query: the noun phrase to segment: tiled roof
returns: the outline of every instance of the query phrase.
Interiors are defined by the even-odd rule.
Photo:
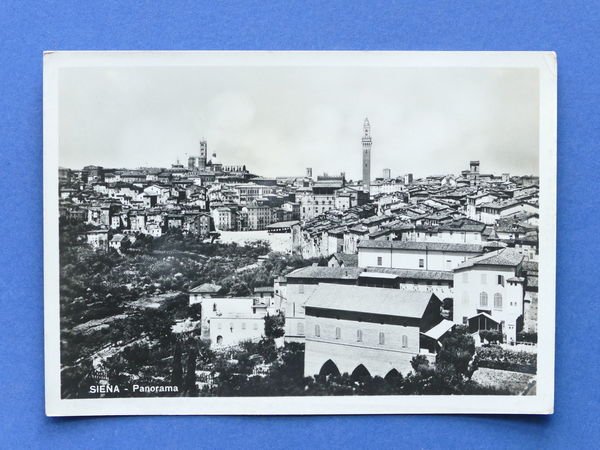
[[[528,273],[538,272],[538,262],[527,260],[529,261],[523,261],[522,268]]]
[[[506,248],[499,250],[484,254],[484,255],[472,258],[454,269],[457,270],[472,267],[476,265],[495,266],[506,266],[515,267],[523,261],[523,256],[519,252],[512,248]]]
[[[473,253],[481,253],[483,249],[481,245],[477,244],[447,243],[427,242],[401,241],[369,240],[363,240],[358,244],[358,248],[369,248],[394,249],[420,251],[439,251],[450,252]]]
[[[469,219],[459,219],[449,223],[438,226],[440,230],[449,231],[464,231],[483,232],[486,226],[484,223],[479,222]]]
[[[287,274],[287,279],[305,278],[322,279],[357,279],[359,274],[365,270],[364,268],[352,267],[336,268],[338,267],[311,266],[297,269]]]
[[[298,224],[299,222],[298,220],[294,220],[292,221],[288,221],[272,223],[272,224],[266,226],[267,229],[280,228],[292,227],[294,225]]]
[[[368,314],[377,314],[400,317],[421,318],[432,298],[438,298],[430,293],[395,289],[329,284],[321,283],[307,301],[306,306],[316,308],[360,312]],[[310,315],[308,309],[306,314]]]
[[[453,281],[453,273],[445,271],[417,270],[402,269],[396,268],[374,267],[366,267],[367,272],[393,274],[402,279],[416,279],[425,280],[448,281]]]

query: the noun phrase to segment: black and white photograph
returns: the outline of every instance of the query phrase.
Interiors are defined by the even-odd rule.
[[[44,64],[44,190],[46,410],[48,415],[206,414],[553,413],[554,368],[556,173],[556,58],[551,52],[46,52]]]

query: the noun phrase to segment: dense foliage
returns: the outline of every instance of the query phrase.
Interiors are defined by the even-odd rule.
[[[537,370],[537,354],[519,351],[514,351],[503,348],[499,346],[491,346],[489,347],[482,347],[478,349],[475,358],[475,363],[480,367],[485,367],[489,368],[535,374]]]
[[[94,252],[79,237],[88,229],[82,225],[61,223],[60,245],[61,273],[61,341],[62,395],[66,398],[82,398],[98,395],[89,393],[89,386],[104,381],[112,385],[167,384],[179,387],[177,392],[162,395],[205,396],[376,395],[395,394],[493,394],[506,392],[480,386],[470,379],[478,364],[508,364],[504,360],[485,354],[475,356],[474,342],[463,327],[457,327],[444,338],[435,365],[430,365],[426,357],[418,356],[413,360],[413,373],[383,378],[369,376],[353,377],[347,374],[323,377],[304,377],[304,344],[291,343],[281,347],[285,319],[282,314],[265,316],[265,337],[257,342],[244,342],[238,348],[216,353],[210,349],[210,343],[199,338],[199,328],[178,332],[172,330],[177,321],[200,319],[199,306],[188,306],[187,291],[192,287],[209,282],[222,286],[222,295],[248,295],[258,286],[272,286],[275,278],[297,268],[325,261],[269,252],[268,244],[262,242],[245,245],[209,243],[175,232],[156,239],[139,235],[133,243],[120,251]],[[109,397],[157,395],[130,391],[104,394]]]
[[[537,333],[535,332],[527,332],[524,331],[517,333],[517,342],[524,342],[533,344],[537,344],[538,338]]]
[[[495,330],[482,330],[478,332],[482,342],[489,343],[502,343],[503,341],[503,335],[501,331]]]

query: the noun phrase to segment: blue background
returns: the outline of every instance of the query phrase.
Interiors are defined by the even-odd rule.
[[[598,411],[599,391],[597,270],[599,208],[598,170],[600,78],[599,8],[597,1],[573,2],[484,1],[468,2],[212,2],[205,4],[197,1],[135,2],[116,0],[97,2],[59,1],[36,4],[4,0],[0,5],[0,246],[0,446],[13,447],[164,447],[343,447],[506,448],[594,447],[600,442]],[[44,416],[43,389],[42,136],[42,50],[203,49],[247,49],[482,50],[555,50],[559,60],[558,251],[556,414],[550,417],[439,416],[309,417],[157,417],[50,419]]]

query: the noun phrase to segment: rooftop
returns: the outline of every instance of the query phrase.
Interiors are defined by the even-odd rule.
[[[415,251],[436,251],[449,252],[472,253],[481,253],[483,249],[482,245],[476,244],[448,243],[426,242],[400,241],[370,240],[363,240],[358,244],[358,248],[393,249]]]
[[[436,340],[439,340],[443,335],[454,327],[455,323],[449,320],[443,319],[442,321],[423,334],[427,336]]]
[[[503,266],[514,267],[520,264],[523,260],[523,255],[513,248],[505,248],[503,249],[497,250],[468,260],[454,269],[456,270],[454,271],[472,267],[477,265],[482,266]]]
[[[267,230],[269,229],[286,228],[291,227],[299,223],[299,221],[297,220],[292,220],[294,221],[290,221],[278,222],[267,225]]]
[[[320,283],[306,303],[307,307],[346,311],[350,311],[391,316],[417,318],[422,317],[431,299],[437,297],[431,293],[394,289],[355,286]],[[310,315],[308,309],[306,315]]]
[[[365,271],[372,273],[381,273],[392,274],[402,279],[417,279],[424,280],[447,281],[453,281],[453,272],[424,270],[414,270],[394,268],[376,267],[367,267]]]
[[[287,279],[305,278],[324,279],[357,279],[360,273],[366,269],[355,267],[339,268],[335,267],[313,266],[309,266],[307,267],[299,268],[287,274]]]
[[[456,220],[450,223],[444,224],[439,226],[439,230],[450,231],[462,231],[483,232],[486,226],[484,223],[479,222],[469,219],[465,218]]]

